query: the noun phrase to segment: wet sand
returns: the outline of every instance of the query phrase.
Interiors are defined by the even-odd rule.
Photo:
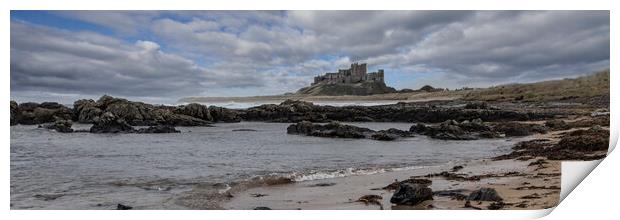
[[[472,209],[464,207],[465,201],[453,199],[446,197],[434,196],[434,201],[428,201],[415,206],[393,206],[389,201],[394,191],[381,189],[396,180],[404,180],[414,176],[423,176],[428,174],[451,170],[452,166],[459,165],[465,167],[455,173],[464,174],[470,176],[488,174],[499,176],[495,177],[483,178],[478,181],[471,181],[449,180],[443,177],[434,177],[428,178],[434,182],[430,186],[433,191],[462,189],[465,195],[482,187],[495,188],[506,203],[505,209],[538,209],[551,208],[559,202],[560,188],[560,161],[549,161],[541,167],[529,164],[539,159],[535,158],[527,161],[509,160],[494,161],[490,160],[481,160],[473,161],[463,164],[448,164],[443,166],[387,172],[379,174],[354,176],[299,182],[288,184],[253,188],[234,194],[232,198],[220,206],[226,209],[253,209],[257,207],[268,207],[272,209],[382,209],[379,205],[357,202],[358,198],[367,195],[378,195],[382,197],[381,203],[384,209]],[[472,205],[486,210],[490,202],[472,202]]]

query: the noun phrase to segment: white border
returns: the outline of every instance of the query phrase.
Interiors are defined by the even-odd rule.
[[[22,0],[18,1],[1,1],[2,13],[2,42],[1,49],[3,70],[2,81],[7,85],[10,81],[10,37],[10,9],[87,10],[113,9],[120,10],[188,10],[204,9],[217,10],[262,10],[266,9],[311,10],[342,10],[346,9],[371,10],[491,10],[611,10],[611,27],[616,27],[618,16],[613,15],[618,8],[611,1],[595,0],[584,1],[568,0],[541,1],[535,0],[505,1],[489,0],[448,1],[444,0],[425,1],[421,0],[399,1],[386,0],[376,1],[361,0],[348,2],[331,0],[297,1],[273,0],[233,0],[206,2],[183,0],[166,1],[160,0],[141,1],[113,0],[95,2],[78,0],[50,1]],[[468,218],[483,219],[532,218],[544,216],[550,211],[386,211],[289,211],[267,212],[245,211],[135,211],[127,212],[105,211],[9,211],[10,194],[9,125],[9,108],[0,108],[0,116],[5,126],[2,127],[3,143],[3,167],[0,171],[2,177],[2,203],[5,219],[39,218],[48,218],[76,219],[87,216],[95,219],[126,218],[174,219],[183,218],[242,218],[247,217],[262,219],[313,219],[329,217],[340,218],[372,219],[393,218],[426,218],[439,219]],[[585,180],[556,210],[550,217],[560,219],[582,217],[611,216],[615,209],[611,204],[617,203],[618,194],[617,181],[613,181],[617,175],[618,157],[612,154],[593,172],[594,176]],[[618,138],[617,125],[620,124],[615,114],[618,108],[617,102],[611,102],[611,111],[612,147],[616,146]],[[615,78],[611,76],[611,97],[618,97],[615,87],[619,84]],[[4,92],[1,102],[8,103],[10,98],[10,90],[8,86],[3,88]],[[614,64],[618,53],[612,49],[610,65]],[[611,28],[611,40],[618,36],[617,29]],[[571,168],[563,166],[564,171],[571,172]]]

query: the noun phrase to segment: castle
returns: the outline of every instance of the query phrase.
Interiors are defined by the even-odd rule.
[[[365,82],[379,82],[384,83],[384,73],[383,69],[380,69],[376,72],[367,73],[367,67],[366,63],[359,64],[354,62],[349,69],[339,69],[338,72],[332,73],[325,73],[324,75],[316,76],[312,85],[315,85],[320,83],[333,84],[351,84]]]

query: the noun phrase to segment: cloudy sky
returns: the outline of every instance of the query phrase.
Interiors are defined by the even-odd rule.
[[[573,77],[608,68],[610,54],[609,11],[265,11],[11,11],[11,50],[10,71],[11,99],[22,101],[37,101],[50,100],[69,103],[78,98],[96,98],[104,94],[157,103],[173,103],[180,98],[190,96],[245,96],[278,94],[294,91],[309,84],[314,76],[321,73],[347,67],[353,61],[367,62],[370,70],[385,69],[387,84],[396,88],[418,88],[426,84],[445,88],[483,87],[501,84]]]

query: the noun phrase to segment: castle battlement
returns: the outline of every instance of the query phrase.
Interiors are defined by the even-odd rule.
[[[365,63],[359,64],[354,62],[349,69],[339,69],[338,72],[330,73],[326,73],[322,75],[315,77],[312,85],[321,83],[330,84],[351,84],[365,82],[379,82],[384,83],[384,73],[383,69],[380,69],[376,72],[367,73],[367,64]]]

